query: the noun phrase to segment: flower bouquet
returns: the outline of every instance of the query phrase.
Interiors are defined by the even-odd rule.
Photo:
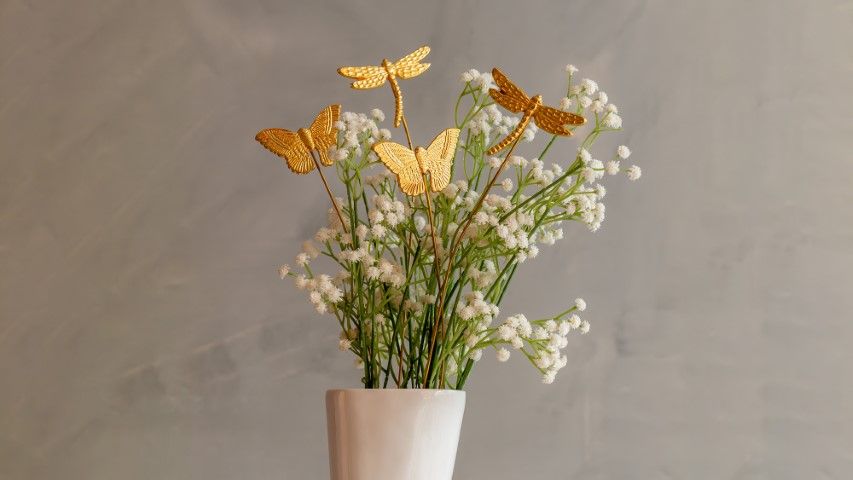
[[[640,177],[640,167],[622,165],[632,152],[622,145],[604,161],[593,158],[592,147],[601,135],[620,131],[623,123],[616,106],[592,79],[577,80],[577,68],[566,66],[566,91],[553,107],[540,96],[527,94],[498,68],[484,74],[472,69],[462,74],[462,89],[452,106],[451,124],[424,147],[412,138],[400,82],[426,72],[429,47],[423,47],[395,62],[384,60],[380,65],[339,68],[338,73],[353,80],[355,90],[389,85],[395,101],[393,123],[402,135],[394,139],[379,108],[365,114],[342,112],[339,105],[326,106],[310,127],[297,130],[269,129],[258,132],[257,141],[284,159],[291,170],[302,175],[317,170],[330,200],[328,223],[303,245],[294,266],[282,265],[281,278],[293,278],[298,289],[304,290],[318,313],[333,316],[341,327],[339,349],[353,353],[365,388],[461,390],[485,351],[493,352],[498,361],[507,361],[513,351],[528,360],[547,384],[568,361],[562,353],[572,332],[587,333],[591,325],[579,315],[587,306],[581,297],[556,314],[535,320],[518,313],[500,319],[500,304],[520,265],[537,257],[540,247],[554,244],[563,237],[563,226],[576,221],[595,233],[605,218],[603,177],[622,173],[632,181]],[[570,137],[578,138],[577,152],[546,164],[555,142]],[[331,186],[322,170],[331,166],[341,184]],[[442,472],[431,472],[423,478],[441,478]],[[332,444],[332,413],[330,409],[330,448]]]

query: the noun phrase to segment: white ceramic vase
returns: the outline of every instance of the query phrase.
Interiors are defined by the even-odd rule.
[[[329,390],[326,394],[329,451],[331,480],[451,480],[453,471],[465,404],[465,392],[452,390],[408,389],[347,389],[343,390]]]

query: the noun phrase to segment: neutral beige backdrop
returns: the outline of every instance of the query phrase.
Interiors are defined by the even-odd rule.
[[[853,4],[849,1],[639,1],[459,2],[114,0],[46,1],[1,0],[0,16],[0,480],[327,479],[323,390],[358,383],[351,358],[337,351],[335,322],[316,316],[295,288],[276,279],[276,264],[293,259],[300,242],[319,226],[326,199],[315,180],[295,178],[251,139],[263,127],[300,125],[328,101],[356,110],[390,106],[388,91],[352,93],[334,67],[400,55],[425,42],[433,47],[428,74],[406,83],[408,110],[419,141],[447,124],[461,71],[500,65],[518,81],[556,102],[568,61],[601,83],[624,114],[626,131],[617,141],[630,145],[645,173],[641,182],[611,181],[605,227],[594,235],[578,225],[568,229],[566,242],[524,265],[502,311],[547,315],[578,295],[588,299],[592,333],[570,342],[570,363],[553,386],[543,386],[525,362],[484,359],[472,376],[456,478],[476,480],[559,479],[853,479],[853,52]],[[556,153],[565,156],[575,147],[567,142]]]

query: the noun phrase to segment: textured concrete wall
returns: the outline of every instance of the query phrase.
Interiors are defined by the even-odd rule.
[[[567,230],[568,241],[524,265],[503,312],[550,313],[577,295],[587,298],[593,333],[570,344],[570,363],[553,386],[545,386],[518,357],[503,365],[487,357],[473,374],[456,478],[462,479],[853,479],[853,107],[853,3],[847,1],[639,1],[461,2],[345,2],[80,0],[75,2],[3,0],[0,8],[0,479],[327,479],[323,390],[357,384],[350,357],[337,351],[335,322],[315,316],[298,291],[276,279],[276,264],[292,259],[301,240],[318,228],[325,197],[317,183],[297,180],[251,139],[259,127],[299,125],[328,101],[342,101],[347,109],[390,108],[387,91],[353,94],[333,68],[401,53],[424,42],[433,46],[431,71],[408,84],[408,109],[417,138],[427,139],[448,121],[460,71],[501,65],[520,82],[557,99],[565,63],[573,62],[603,85],[626,117],[624,137],[646,173],[639,183],[611,182],[605,227],[593,236],[579,225]]]

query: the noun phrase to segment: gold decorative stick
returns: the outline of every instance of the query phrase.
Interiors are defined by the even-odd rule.
[[[518,113],[522,112],[523,116],[517,127],[501,141],[485,152],[489,155],[494,155],[510,145],[502,162],[486,185],[478,200],[462,225],[451,238],[448,256],[449,265],[439,294],[436,326],[443,322],[446,291],[454,255],[473,219],[482,206],[482,203],[504,169],[518,142],[522,133],[532,119],[541,129],[556,135],[569,136],[573,133],[566,125],[582,125],[587,121],[584,117],[543,105],[541,95],[529,97],[497,68],[493,68],[492,75],[499,89],[490,89],[489,93],[493,100],[511,112]],[[433,346],[431,346],[426,369],[424,386],[428,383]],[[430,344],[436,343],[434,336]]]
[[[334,126],[339,117],[341,106],[336,104],[328,106],[320,112],[309,128],[301,128],[294,132],[286,129],[274,128],[261,130],[254,138],[271,152],[285,159],[286,164],[291,171],[298,174],[307,174],[316,167],[329,198],[345,232],[348,231],[345,221],[323,173],[321,165],[330,166],[335,162],[329,155],[329,149],[337,143],[337,130]]]
[[[372,148],[386,166],[390,170],[397,176],[401,191],[410,196],[425,194],[429,221],[436,265],[440,265],[438,247],[429,192],[439,192],[449,184],[451,177],[451,169],[460,130],[455,128],[451,128],[443,131],[433,140],[427,148],[417,147],[413,150],[402,145],[390,141],[378,142]],[[427,182],[427,173],[429,173],[429,182]],[[441,279],[437,273],[436,279]]]
[[[511,112],[523,114],[521,121],[505,138],[485,152],[489,155],[494,155],[508,146],[520,136],[532,119],[540,129],[555,135],[569,136],[573,133],[566,125],[582,125],[586,122],[585,117],[543,105],[541,95],[529,97],[497,68],[493,68],[492,75],[499,89],[490,89],[489,94],[495,102]]]
[[[442,262],[439,257],[438,245],[432,211],[430,196],[430,191],[437,192],[445,188],[450,182],[452,165],[460,130],[455,127],[443,131],[433,140],[427,148],[417,147],[413,150],[397,143],[389,142],[380,142],[374,145],[373,149],[380,159],[397,177],[401,190],[406,194],[412,196],[425,194],[428,217],[434,253],[434,269],[437,291],[444,291],[439,269]],[[438,323],[434,325],[427,366],[431,358],[436,336]],[[429,173],[429,182],[427,182],[427,173]]]
[[[355,89],[369,89],[379,87],[387,81],[390,85],[395,98],[396,107],[394,121],[394,126],[398,128],[403,120],[403,96],[396,78],[407,79],[416,77],[429,68],[430,63],[419,63],[430,51],[430,47],[423,46],[394,63],[384,58],[380,66],[340,67],[337,72],[343,76],[356,80],[350,85]]]

